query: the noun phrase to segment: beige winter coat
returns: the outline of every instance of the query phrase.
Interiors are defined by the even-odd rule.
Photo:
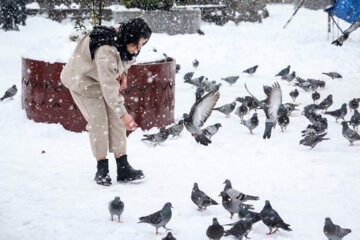
[[[73,54],[68,61],[62,71],[60,77],[63,84],[72,92],[84,97],[93,98],[104,98],[107,105],[117,113],[119,118],[128,112],[124,106],[124,97],[119,93],[120,84],[117,80],[120,75],[124,72],[126,73],[130,67],[136,61],[135,56],[132,61],[124,62],[121,59],[116,47],[108,45],[100,46],[95,52],[95,56],[93,60],[91,58],[89,44],[90,38],[88,34],[82,38],[75,49]]]

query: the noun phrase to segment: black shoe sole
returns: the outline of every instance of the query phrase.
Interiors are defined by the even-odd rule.
[[[146,177],[143,175],[139,176],[135,178],[131,178],[122,180],[117,179],[117,182],[127,183],[128,182],[132,182],[143,179]]]

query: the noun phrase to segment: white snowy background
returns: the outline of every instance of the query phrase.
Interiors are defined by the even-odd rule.
[[[206,212],[198,212],[190,199],[193,183],[197,181],[201,189],[221,204],[220,194],[225,179],[231,179],[234,188],[246,193],[260,196],[260,201],[253,201],[256,211],[261,211],[265,200],[269,200],[285,222],[291,224],[292,232],[281,232],[267,237],[268,228],[261,222],[254,225],[249,236],[253,239],[299,240],[326,239],[322,231],[325,217],[331,217],[333,222],[354,231],[345,238],[351,240],[360,240],[360,177],[360,141],[351,147],[341,134],[342,126],[329,116],[328,141],[320,143],[313,151],[299,144],[301,130],[305,129],[309,122],[300,112],[295,112],[290,119],[290,124],[283,134],[278,126],[274,131],[270,140],[263,140],[264,114],[259,110],[260,125],[251,136],[235,114],[228,118],[218,112],[213,112],[206,125],[220,122],[223,126],[212,139],[213,143],[207,147],[197,144],[186,130],[178,138],[170,139],[161,145],[154,148],[140,141],[144,132],[139,129],[128,137],[128,151],[130,163],[136,168],[142,169],[147,177],[142,183],[114,184],[110,187],[98,186],[93,180],[96,168],[96,163],[91,153],[87,133],[75,133],[67,131],[59,124],[36,123],[26,117],[25,111],[21,109],[21,57],[25,56],[50,61],[65,61],[72,51],[75,45],[67,40],[73,29],[73,24],[69,22],[58,23],[39,16],[28,18],[26,26],[20,26],[20,32],[0,32],[0,94],[15,83],[19,90],[13,101],[8,99],[0,103],[0,240],[17,239],[160,239],[166,236],[162,228],[160,237],[155,235],[155,229],[147,224],[137,224],[138,217],[158,211],[169,200],[173,205],[173,216],[168,226],[178,240],[207,239],[205,232],[215,216],[221,224],[230,223],[230,215],[221,205],[209,207]],[[232,102],[236,97],[245,95],[244,82],[258,98],[264,98],[262,86],[279,81],[283,92],[283,102],[292,102],[288,93],[295,88],[273,76],[289,64],[301,78],[314,78],[327,81],[325,89],[319,91],[322,99],[330,93],[334,95],[334,103],[330,110],[334,110],[354,97],[360,97],[360,30],[354,32],[341,48],[333,46],[327,38],[327,16],[324,12],[301,9],[285,31],[282,27],[294,11],[292,6],[268,5],[270,17],[260,23],[227,24],[221,27],[213,24],[201,24],[205,35],[189,34],[172,36],[154,33],[143,51],[149,51],[154,47],[172,57],[181,65],[181,70],[176,76],[176,96],[175,117],[178,121],[184,112],[189,112],[194,100],[195,88],[183,82],[183,76],[186,72],[193,71],[192,62],[195,58],[201,62],[194,76],[202,75],[219,82],[221,77],[240,74],[240,80],[231,88],[224,81],[217,106]],[[125,203],[125,210],[122,216],[122,224],[111,222],[107,205],[116,196],[120,196]],[[301,90],[297,101],[302,109],[307,104],[312,103],[311,94]],[[321,72],[337,71],[343,75],[343,79],[333,81]],[[243,74],[243,70],[256,64],[260,66],[253,78]],[[111,177],[116,181],[116,166],[113,156],[109,155]],[[350,25],[340,22],[344,29]],[[351,119],[349,112],[345,119]],[[158,131],[153,128],[150,133]]]

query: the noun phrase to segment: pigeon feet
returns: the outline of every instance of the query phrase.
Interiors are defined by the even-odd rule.
[[[166,229],[166,233],[168,231],[173,231],[173,229],[168,228],[164,227]]]
[[[349,146],[354,146],[354,143],[350,143]]]

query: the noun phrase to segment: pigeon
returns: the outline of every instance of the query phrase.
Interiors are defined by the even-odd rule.
[[[253,97],[251,96],[245,96],[244,98],[240,97],[238,97],[237,96],[236,101],[242,102],[240,103],[245,103],[249,110],[249,113],[253,108],[256,112],[256,110],[259,106],[259,101]]]
[[[338,78],[342,78],[342,75],[336,72],[330,72],[326,73],[321,73],[328,76],[333,79]]]
[[[171,135],[174,137],[179,136],[182,131],[183,131],[184,127],[184,120],[181,119],[178,123],[171,126],[164,131],[166,131]]]
[[[198,206],[198,209],[199,211],[206,210],[207,207],[213,205],[218,205],[218,203],[214,200],[212,199],[202,191],[199,188],[197,183],[194,183],[194,184],[191,195],[191,199],[194,203],[194,204]]]
[[[259,197],[257,196],[253,196],[244,194],[237,190],[232,188],[231,180],[227,179],[224,181],[225,186],[223,191],[227,193],[231,198],[234,198],[238,199],[243,202],[249,200],[259,200]]]
[[[271,93],[269,97],[267,98],[266,102],[266,106],[264,110],[266,115],[265,130],[263,136],[264,139],[272,137],[271,136],[271,134],[272,128],[276,126],[277,120],[277,113],[279,108],[282,103],[282,92],[279,84],[275,83],[272,87]]]
[[[185,82],[191,82],[191,80],[194,74],[194,72],[189,72],[185,74],[183,78]]]
[[[349,101],[348,105],[349,105],[350,112],[352,112],[352,110],[354,110],[358,109],[359,105],[360,98],[353,98],[353,99]]]
[[[237,102],[233,102],[229,104],[226,104],[222,106],[215,108],[212,109],[218,111],[226,115],[227,118],[230,117],[230,113],[235,109],[236,103]]]
[[[320,99],[320,95],[316,90],[313,94],[312,92],[312,99],[315,104],[316,102],[316,101]]]
[[[307,92],[312,91],[314,91],[318,89],[320,85],[320,83],[314,81],[306,80],[303,79],[299,77],[296,77],[297,82],[293,83],[296,85],[294,86],[298,86],[303,89],[303,90]]]
[[[221,95],[216,91],[214,91],[207,94],[193,104],[189,114],[185,113],[183,114],[185,127],[195,138],[196,142],[206,146],[211,143],[211,140],[207,138],[203,132],[202,132],[201,128],[211,114],[213,108]]]
[[[219,240],[223,237],[224,233],[224,227],[220,225],[217,219],[218,218],[213,218],[213,223],[207,229],[206,233],[207,237],[211,240]]]
[[[198,68],[199,64],[199,61],[196,59],[194,59],[192,63],[192,64],[195,69]]]
[[[222,206],[231,214],[230,218],[232,219],[232,218],[235,213],[239,213],[241,207],[243,207],[249,209],[253,209],[253,206],[250,204],[246,204],[242,203],[239,199],[230,197],[230,195],[224,191],[222,191],[219,196],[223,197],[222,198]]]
[[[288,115],[282,115],[278,117],[278,123],[280,127],[282,132],[285,130],[283,129],[286,129],[290,121]]]
[[[342,228],[338,225],[334,224],[330,218],[328,217],[326,218],[325,219],[325,224],[323,230],[324,233],[328,240],[342,240],[344,236],[349,235],[347,234],[351,233],[351,229],[344,229]]]
[[[290,82],[294,80],[296,76],[296,72],[294,70],[291,74],[284,76],[281,77],[282,80],[285,80],[289,82],[290,85]]]
[[[254,66],[249,68],[243,71],[245,73],[247,73],[251,76],[255,73],[258,67],[258,65],[256,65]]]
[[[342,133],[343,137],[347,139],[350,142],[350,146],[353,146],[353,142],[356,141],[360,141],[360,135],[355,131],[349,128],[349,127],[346,121],[343,121],[342,124],[343,128],[342,129]]]
[[[226,231],[225,232],[224,236],[233,236],[236,238],[234,239],[242,240],[243,238],[244,237],[248,239],[247,235],[248,235],[252,228],[252,224],[250,222],[243,220],[241,220],[234,224],[234,225],[232,228]]]
[[[290,65],[287,66],[287,67],[283,69],[277,74],[274,76],[278,76],[282,77],[287,76],[290,72]]]
[[[239,76],[228,76],[230,77],[222,78],[220,79],[223,80],[227,82],[231,87],[235,82],[236,84],[236,82],[239,78]]]
[[[179,72],[181,68],[181,65],[180,64],[176,64],[175,70],[177,74]]]
[[[244,116],[248,113],[248,109],[245,104],[244,102],[243,104],[238,107],[237,108],[235,112],[236,115],[240,117],[241,121],[242,120]]]
[[[254,113],[252,117],[247,120],[241,120],[241,124],[245,125],[250,131],[250,134],[253,134],[252,130],[253,130],[259,125],[259,121],[257,115],[257,113]]]
[[[167,202],[163,207],[162,209],[154,213],[147,216],[141,217],[138,219],[141,220],[137,223],[148,223],[152,225],[156,228],[156,234],[159,234],[158,229],[161,227],[165,228],[167,231],[172,229],[170,229],[166,228],[166,224],[171,220],[172,214],[171,207],[172,209],[172,204],[169,202]]]
[[[299,106],[299,105],[291,103],[284,103],[286,104],[282,104],[282,107],[287,110],[288,116],[290,116],[293,111],[299,111],[299,109],[295,108]]]
[[[208,139],[212,139],[210,138],[217,133],[220,127],[221,127],[223,126],[219,123],[215,123],[217,124],[211,125],[207,127],[202,130],[205,135]]]
[[[321,118],[321,119],[313,124],[309,124],[306,129],[301,132],[303,137],[313,134],[314,134],[318,135],[323,133],[327,130],[328,126],[327,119],[325,118]]]
[[[238,214],[239,218],[244,219],[247,221],[251,222],[251,224],[253,224],[261,220],[261,218],[260,213],[254,212],[242,207],[239,212]]]
[[[111,217],[111,221],[113,221],[113,216],[116,215],[118,216],[118,222],[121,223],[120,218],[120,217],[123,212],[124,208],[124,203],[120,200],[120,196],[119,198],[118,196],[113,199],[115,200],[110,201],[108,206]]]
[[[333,111],[327,111],[323,114],[326,114],[332,116],[336,118],[336,123],[338,119],[340,119],[344,120],[344,118],[347,113],[347,104],[345,103],[343,104],[342,104],[341,108]]]
[[[196,101],[200,100],[201,97],[205,94],[205,90],[203,86],[198,86],[195,93]]]
[[[293,102],[295,102],[297,97],[299,96],[299,93],[297,89],[295,89],[289,93],[290,97],[292,98]]]
[[[205,33],[200,29],[198,29],[197,32],[199,35],[205,35]]]
[[[327,110],[331,105],[332,107],[333,102],[333,98],[332,94],[331,94],[327,96],[323,101],[318,104],[319,108],[323,110]]]
[[[184,80],[185,83],[189,83],[190,84],[199,87],[197,86],[201,86],[202,81],[206,78],[203,76],[199,76],[201,77],[193,78],[188,79],[190,78],[188,78]]]
[[[2,101],[8,98],[11,98],[16,95],[17,91],[17,88],[15,84],[13,86],[6,90],[6,91],[3,96],[3,97],[0,98],[0,101]]]
[[[300,143],[298,144],[303,144],[301,145],[312,147],[309,149],[312,149],[319,143],[325,140],[329,140],[329,138],[325,138],[323,137],[327,134],[326,132],[322,134],[310,133],[309,133],[303,138],[305,139],[300,140]]]
[[[162,238],[162,240],[176,240],[175,236],[174,238],[171,232],[168,232],[166,237]]]
[[[266,96],[268,97],[270,94],[271,90],[271,86],[265,85],[263,85],[263,90]]]
[[[165,132],[161,132],[153,134],[143,134],[144,138],[140,140],[144,141],[148,141],[154,144],[155,146],[160,144],[164,142],[168,137],[170,133],[170,131],[163,131]]]
[[[311,104],[304,107],[304,111],[301,113],[313,124],[319,121],[322,117],[318,112],[318,111],[322,109],[317,105],[315,104]]]
[[[290,115],[290,114],[287,108],[285,108],[284,104],[281,104],[278,110],[277,117],[279,118],[281,116],[286,116]]]
[[[261,219],[266,226],[268,226],[269,230],[269,233],[266,234],[269,235],[277,232],[279,228],[280,228],[287,231],[291,231],[293,230],[289,228],[290,225],[284,222],[277,212],[273,209],[271,205],[269,200],[267,200],[265,201],[265,205],[264,207],[260,213]],[[275,231],[272,231],[273,228],[276,228]]]
[[[358,110],[356,110],[358,109],[354,110],[354,113],[349,122],[350,125],[353,126],[354,129],[357,129],[360,124],[360,114]]]

